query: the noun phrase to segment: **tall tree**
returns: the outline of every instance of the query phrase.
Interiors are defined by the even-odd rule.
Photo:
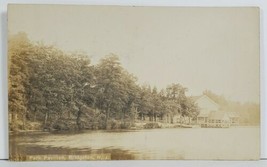
[[[96,67],[96,74],[97,78],[96,87],[98,91],[97,94],[97,104],[100,109],[104,111],[106,118],[106,128],[110,128],[108,126],[108,121],[109,123],[110,116],[118,114],[122,110],[125,103],[128,99],[127,92],[125,92],[125,83],[123,75],[124,75],[123,69],[119,61],[119,59],[116,55],[112,54],[111,54],[100,60],[100,62]]]
[[[9,102],[8,107],[9,105],[10,128],[15,129],[19,128],[21,129],[25,129],[26,119],[28,111],[26,106],[27,102],[26,97],[27,93],[25,88],[29,85],[28,80],[29,74],[27,66],[28,58],[32,48],[30,42],[25,33],[19,33],[15,35],[10,37],[8,41],[8,46],[9,68],[9,87],[8,94]]]

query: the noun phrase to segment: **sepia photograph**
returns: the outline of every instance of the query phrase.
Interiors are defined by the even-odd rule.
[[[116,160],[260,160],[260,23],[259,8],[255,7],[160,7],[65,5],[34,5],[10,4],[8,8],[8,98],[9,160],[14,161]]]

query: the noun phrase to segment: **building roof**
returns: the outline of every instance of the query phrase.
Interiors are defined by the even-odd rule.
[[[203,98],[209,99],[207,100],[209,101],[215,105],[219,107],[221,106],[218,104],[212,99],[208,96],[203,94],[204,95],[196,96],[191,96],[191,98],[196,104],[197,102],[197,101]]]
[[[191,96],[191,99],[194,101],[196,101],[204,95],[200,95],[198,96]]]

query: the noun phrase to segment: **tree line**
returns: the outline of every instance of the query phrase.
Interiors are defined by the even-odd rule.
[[[10,37],[8,43],[9,65],[9,110],[10,130],[20,130],[39,129],[49,130],[53,129],[58,130],[104,129],[115,129],[130,128],[138,120],[148,120],[156,122],[164,119],[168,116],[170,123],[173,116],[179,114],[183,117],[189,117],[194,119],[198,114],[198,109],[190,97],[185,96],[187,89],[178,83],[171,84],[164,89],[160,90],[149,85],[138,85],[136,77],[123,68],[117,55],[111,54],[101,59],[98,64],[93,65],[87,55],[82,53],[66,53],[52,46],[48,46],[41,43],[34,43],[30,41],[25,33],[19,33]]]

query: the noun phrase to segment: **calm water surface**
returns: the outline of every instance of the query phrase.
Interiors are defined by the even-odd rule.
[[[107,153],[111,154],[111,159],[255,159],[259,158],[260,145],[259,140],[259,127],[240,127],[236,128],[216,129],[209,128],[163,129],[142,130],[132,131],[119,131],[115,132],[105,131],[87,131],[79,133],[60,133],[56,134],[40,132],[30,132],[10,135],[10,152],[11,154],[15,153],[27,155],[45,155],[49,154],[58,155],[64,155],[68,154],[79,155],[84,155],[96,153]]]

